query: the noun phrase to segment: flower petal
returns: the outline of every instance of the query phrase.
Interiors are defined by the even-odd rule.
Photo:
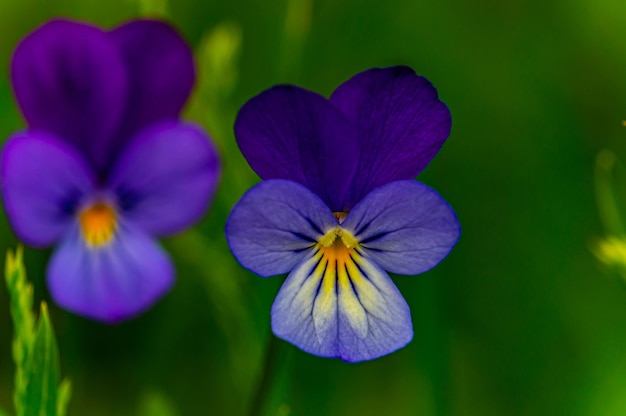
[[[196,125],[173,122],[165,122],[153,126],[141,132],[129,145],[121,155],[110,176],[107,188],[117,195],[120,208],[126,217],[143,230],[152,235],[167,235],[179,232],[199,220],[206,211],[216,188],[219,175],[219,161],[216,149],[207,134]]]
[[[412,338],[413,334],[409,308],[402,296],[385,272],[363,253],[353,252],[345,264],[332,262],[318,249],[314,249],[294,268],[281,288],[272,306],[272,329],[277,336],[296,345],[307,352],[325,357],[335,357],[352,362],[374,359],[392,352],[406,345]]]
[[[30,127],[49,131],[79,148],[100,173],[105,169],[114,149],[111,139],[121,117],[126,98],[127,79],[125,69],[116,47],[103,31],[90,25],[63,20],[54,20],[45,24],[30,34],[18,46],[12,58],[11,75],[17,101]]]
[[[352,233],[360,243],[361,248],[382,268],[393,273],[406,274],[418,274],[428,270],[445,258],[457,241],[460,233],[460,226],[453,210],[435,191],[417,181],[396,181],[378,188],[367,195],[348,215],[341,227]]]
[[[438,99],[437,91],[427,79],[416,75],[413,70],[407,67],[393,67],[382,69],[372,69],[358,74],[337,88],[329,100],[344,112],[357,128],[361,152],[361,157],[347,202],[349,209],[374,188],[395,180],[412,179],[424,169],[439,150],[449,135],[451,126],[450,112],[444,103]]]
[[[33,246],[47,246],[59,239],[67,230],[74,218],[73,215],[82,198],[94,190],[94,178],[82,157],[74,149],[50,134],[39,132],[23,132],[15,135],[5,144],[0,162],[1,188],[6,212],[13,229],[18,237],[26,243]]]
[[[307,249],[311,247],[329,230],[337,226],[337,222],[331,212],[317,196],[299,184],[286,180],[271,180],[261,182],[246,193],[233,209],[227,222],[225,232],[231,250],[240,263],[246,268],[264,277],[289,272],[305,255]]]
[[[320,95],[294,86],[278,86],[265,91],[248,101],[241,109],[235,123],[235,133],[239,147],[253,169],[262,179],[289,179],[304,185],[315,193],[334,211],[344,211],[343,203],[357,165],[359,155],[354,129],[344,115]]]
[[[48,267],[47,279],[51,294],[56,303],[71,311],[89,318],[109,323],[113,323],[130,318],[142,312],[153,304],[170,289],[174,281],[174,271],[168,255],[148,236],[127,223],[121,223],[115,238],[109,245],[94,249],[85,245],[78,226],[74,227],[54,253]]]
[[[195,71],[192,51],[176,30],[164,22],[153,20],[135,20],[118,27],[109,33],[110,37],[119,49],[125,62],[129,78],[129,94],[125,114],[118,134],[119,140],[125,140],[142,128],[150,124],[167,118],[177,119],[194,85]]]

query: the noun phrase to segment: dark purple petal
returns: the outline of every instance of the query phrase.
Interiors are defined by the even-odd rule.
[[[421,273],[433,267],[445,258],[457,241],[460,233],[460,226],[453,210],[435,191],[417,181],[396,181],[374,190],[358,203],[341,226],[352,233],[360,243],[362,250],[384,269],[394,273],[411,275]]]
[[[13,56],[11,71],[13,86],[18,103],[30,127],[49,131],[79,148],[94,167],[100,172],[104,171],[114,149],[112,137],[118,126],[126,100],[127,77],[125,68],[117,48],[102,30],[86,24],[61,20],[53,20],[28,35],[18,46]]]
[[[81,155],[73,148],[51,135],[43,132],[23,132],[15,135],[4,145],[0,165],[1,187],[5,210],[14,231],[21,240],[32,246],[47,246],[59,239],[68,229],[74,220],[75,210],[83,197],[87,196],[93,192],[95,180]]]
[[[385,272],[366,256],[353,254],[348,264],[335,266],[318,250],[312,250],[292,271],[278,293],[272,308],[272,329],[277,336],[296,345],[307,352],[325,357],[335,357],[352,362],[374,359],[392,352],[404,346],[412,339],[413,333],[409,308],[402,296]]]
[[[110,176],[107,188],[117,195],[120,208],[124,216],[150,235],[167,235],[179,232],[188,227],[200,219],[206,211],[216,188],[220,170],[217,152],[208,135],[196,125],[173,122],[165,122],[146,129],[135,138],[121,155]]]
[[[174,271],[168,255],[147,235],[126,223],[121,223],[115,238],[109,245],[98,248],[90,248],[86,246],[77,225],[74,227],[54,253],[48,267],[47,279],[51,294],[56,303],[62,307],[83,316],[108,323],[115,323],[136,316],[151,306],[170,289],[174,281]]]
[[[109,33],[110,37],[119,49],[126,65],[130,82],[127,106],[117,137],[121,140],[127,139],[145,126],[164,119],[177,119],[194,85],[195,71],[192,51],[175,29],[163,22],[152,20],[135,20],[120,26]]]
[[[235,125],[235,133],[239,147],[253,169],[262,179],[289,179],[302,184],[318,195],[334,211],[342,211],[344,200],[356,168],[359,156],[357,144],[353,128],[345,116],[320,95],[294,86],[278,86],[265,91],[248,101],[240,110]]]
[[[285,273],[290,271],[303,257],[308,249],[313,246],[327,231],[337,226],[337,221],[330,211],[318,197],[302,186],[294,182],[286,180],[269,180],[261,183],[249,190],[234,207],[226,224],[226,236],[232,253],[244,267],[264,277]]]
[[[444,103],[438,99],[437,91],[427,79],[416,75],[412,69],[405,67],[394,67],[382,69],[372,69],[358,74],[337,88],[329,100],[344,112],[357,128],[357,135],[360,144],[361,156],[347,202],[348,209],[373,189],[383,184],[397,180],[412,179],[424,169],[439,150],[449,135],[451,126],[450,112]]]

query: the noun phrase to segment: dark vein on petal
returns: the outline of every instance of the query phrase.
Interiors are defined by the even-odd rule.
[[[291,234],[301,239],[302,240],[314,243],[316,242],[316,240],[303,234],[298,232],[290,231]]]
[[[308,222],[308,223],[314,231],[315,231],[319,234],[324,235],[324,233],[318,226],[318,225],[313,222],[310,218],[306,217],[303,218]]]
[[[327,260],[325,266],[324,264],[324,269],[321,274],[321,277],[315,292],[314,300],[313,305],[319,294],[322,284],[326,277],[326,273],[328,268],[328,262]],[[323,261],[326,259],[323,255],[319,262],[314,266],[316,266],[314,269]]]
[[[360,241],[361,244],[366,244],[373,241],[384,237],[390,233],[391,232],[389,232],[384,231],[377,234],[371,236],[365,239]]]
[[[316,267],[319,263],[319,261],[315,263],[314,263],[312,267],[308,270],[307,275],[305,278],[303,278],[301,283],[298,288],[294,293],[294,297],[290,300],[289,304],[290,308],[292,306],[294,301],[298,294],[302,289],[302,288],[306,282],[311,276]],[[312,253],[311,258],[314,258],[317,253],[318,250],[314,250]]]

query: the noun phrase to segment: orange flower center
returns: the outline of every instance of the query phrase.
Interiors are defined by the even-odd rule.
[[[96,248],[108,244],[112,239],[117,228],[116,213],[112,206],[103,202],[97,202],[80,211],[79,220],[83,237],[86,244],[91,247]]]
[[[358,267],[362,260],[362,255],[359,251],[360,247],[358,240],[348,231],[338,226],[330,230],[322,237],[318,241],[317,247],[319,248],[318,257],[319,262],[314,273],[315,276],[319,276],[322,280],[321,287],[322,294],[327,303],[334,299],[331,294],[336,292],[339,287],[339,293],[348,293],[351,284],[357,284],[362,283],[362,274]],[[347,300],[346,307],[350,309],[354,309],[356,304],[351,300]],[[324,307],[331,307],[327,305]]]

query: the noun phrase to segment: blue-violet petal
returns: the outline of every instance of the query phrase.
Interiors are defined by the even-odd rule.
[[[248,191],[234,207],[226,224],[226,236],[231,250],[240,263],[246,268],[264,277],[289,272],[306,254],[327,231],[337,226],[337,221],[321,199],[301,185],[292,181],[275,179],[262,182]]]
[[[460,226],[453,210],[438,193],[425,185],[415,181],[397,181],[377,188],[360,201],[348,215],[342,226],[356,237],[362,249],[385,270],[401,274],[418,274],[430,269],[445,258],[457,241],[460,233]]]
[[[82,200],[93,192],[95,185],[94,176],[81,155],[71,146],[48,133],[32,131],[17,133],[4,145],[0,163],[1,187],[5,210],[14,231],[21,240],[30,245],[40,247],[47,246],[58,240],[69,228],[73,222],[75,212]]]
[[[89,318],[109,323],[115,323],[132,317],[139,314],[152,305],[168,291],[174,282],[174,271],[169,257],[150,237],[127,222],[121,222],[114,238],[108,245],[95,248],[86,245],[77,225],[72,229],[57,248],[48,266],[47,281],[52,296],[56,303],[69,310]]]
[[[197,222],[206,211],[216,189],[220,168],[218,154],[208,135],[201,128],[188,123],[164,122],[145,129],[133,140],[121,155],[111,173],[107,188],[116,195],[119,207],[125,217],[143,230],[152,235],[168,235],[179,232]]]
[[[310,250],[306,257],[294,268],[281,288],[272,308],[272,329],[277,336],[294,344],[307,352],[325,357],[336,357],[346,361],[354,362],[373,359],[390,353],[406,345],[412,339],[413,333],[410,312],[407,304],[387,274],[364,253],[353,250],[349,255],[324,253],[324,249]]]

